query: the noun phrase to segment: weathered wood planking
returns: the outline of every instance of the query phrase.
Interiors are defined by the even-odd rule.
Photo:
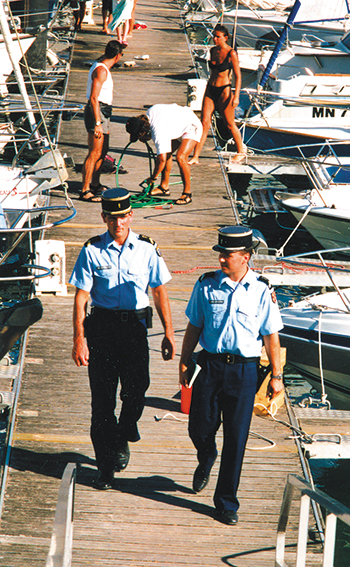
[[[42,296],[44,316],[30,331],[11,465],[0,532],[0,566],[35,567],[44,565],[52,526],[59,484],[66,462],[79,462],[76,493],[73,562],[74,567],[94,566],[177,567],[184,565],[215,566],[224,564],[239,566],[265,566],[273,564],[276,527],[286,477],[289,472],[301,473],[295,446],[286,427],[269,419],[254,417],[251,429],[277,442],[271,450],[252,450],[266,443],[250,439],[246,454],[240,489],[240,523],[234,528],[220,524],[213,517],[212,499],[218,470],[216,463],[207,489],[196,496],[191,489],[193,472],[197,463],[194,449],[187,435],[187,417],[181,413],[177,373],[178,357],[186,323],[184,311],[194,283],[200,274],[218,266],[217,255],[211,250],[219,226],[235,222],[218,161],[209,137],[199,165],[192,168],[193,203],[185,207],[134,210],[133,229],[156,238],[174,278],[168,285],[176,336],[178,353],[175,361],[164,363],[160,357],[161,326],[157,318],[149,335],[152,383],[147,395],[147,404],[140,423],[141,441],[131,446],[131,459],[127,470],[117,475],[116,489],[107,493],[94,490],[90,485],[96,473],[92,447],[89,439],[90,397],[86,368],[76,368],[71,360],[71,319],[74,290],[69,287],[68,297]],[[191,63],[176,6],[161,0],[151,3],[138,1],[137,18],[147,23],[147,30],[135,31],[123,60],[147,53],[150,59],[130,68],[121,68],[115,71],[114,121],[111,130],[111,155],[116,156],[129,141],[124,128],[126,117],[140,113],[149,105],[160,102],[186,104],[186,77],[191,76]],[[99,205],[83,203],[77,200],[81,176],[72,170],[68,189],[79,213],[74,221],[47,234],[45,238],[65,240],[67,256],[67,280],[83,241],[103,230]],[[99,55],[109,38],[100,34],[101,20],[98,12],[94,14],[96,25],[87,27],[77,38],[69,86],[69,99],[84,102],[88,67],[83,64]],[[132,146],[123,163],[130,173],[120,177],[120,184],[132,191],[140,191],[138,185],[148,174],[145,148],[139,143]],[[79,168],[86,154],[86,135],[81,118],[62,125],[61,149],[74,157]],[[294,544],[297,519],[294,507],[288,543]],[[115,186],[114,176],[102,178],[107,186]],[[171,193],[176,197],[181,193],[181,187],[176,185]],[[56,192],[53,202],[62,201],[62,193]],[[287,550],[287,558],[295,555],[295,547]],[[285,410],[278,415],[287,420]]]

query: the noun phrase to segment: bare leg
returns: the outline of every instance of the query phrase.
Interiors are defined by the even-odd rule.
[[[165,166],[161,173],[161,184],[160,184],[163,189],[168,189],[169,187],[169,183],[170,175],[172,167],[172,153],[168,153]]]
[[[120,43],[122,43],[122,28],[123,24],[121,24],[116,28],[117,36],[117,41]]]
[[[199,156],[206,140],[209,130],[211,122],[212,115],[215,109],[214,101],[205,95],[203,100],[201,122],[202,120],[203,131],[200,142],[196,145],[193,157],[189,160],[188,165],[199,164]]]
[[[176,159],[179,166],[181,176],[183,183],[183,193],[191,194],[191,186],[190,169],[190,165],[188,161],[189,156],[194,149],[196,145],[196,141],[189,139],[185,139],[181,141],[178,151],[177,150]]]
[[[100,138],[95,137],[94,133],[88,132],[88,144],[89,152],[84,162],[82,172],[83,181],[82,182],[82,193],[90,191],[90,184],[92,180],[95,186],[99,184],[99,180],[100,170],[104,156],[103,152],[108,150],[109,135],[105,134]]]
[[[94,188],[100,184],[100,180],[101,170],[105,156],[107,155],[109,147],[109,134],[105,134],[103,137],[103,143],[101,156],[97,161],[95,165],[95,169],[91,180],[91,184]]]
[[[126,20],[123,25],[123,29],[122,40],[123,43],[127,43],[127,38],[129,27],[129,20]]]
[[[102,11],[103,25],[102,32],[108,34],[110,34],[110,30],[108,29],[108,25],[110,21],[110,18],[111,14],[109,14],[108,10],[104,10]]]
[[[129,21],[129,37],[132,37],[132,34],[135,23],[135,17],[136,1],[138,0],[134,0],[133,3],[133,7],[130,20]]]
[[[235,111],[232,102],[233,99],[231,95],[231,98],[228,102],[227,99],[223,103],[223,108],[218,108],[221,115],[222,115],[227,126],[231,133],[236,145],[237,151],[237,155],[231,161],[241,161],[245,153],[244,147],[241,135],[239,130],[235,122]],[[219,106],[221,107],[221,102]]]
[[[82,2],[80,2],[78,13],[78,18],[76,24],[76,28],[77,30],[81,30],[82,22],[85,16],[86,8],[86,1]]]

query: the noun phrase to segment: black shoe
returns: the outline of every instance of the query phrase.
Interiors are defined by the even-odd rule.
[[[100,490],[106,490],[110,489],[114,487],[114,473],[112,472],[100,472],[99,475],[98,479],[96,479],[93,483],[94,487]]]
[[[198,493],[204,489],[208,483],[210,478],[210,473],[206,474],[202,466],[202,465],[199,464],[196,469],[194,473],[193,480],[193,488],[194,492]]]
[[[228,510],[221,512],[217,512],[216,517],[219,521],[228,525],[236,525],[238,522],[238,516],[237,512],[236,512]]]
[[[124,445],[119,448],[116,454],[115,465],[115,471],[118,472],[125,469],[127,466],[129,462],[130,456],[130,451],[128,442],[126,441]]]

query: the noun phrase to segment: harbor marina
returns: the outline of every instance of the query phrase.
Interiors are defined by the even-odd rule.
[[[274,560],[277,523],[286,477],[289,472],[302,473],[298,452],[286,426],[269,418],[253,418],[252,429],[277,443],[272,450],[256,451],[263,441],[250,440],[242,477],[240,523],[234,531],[215,522],[212,516],[212,491],[217,473],[216,468],[208,490],[195,497],[190,489],[195,464],[195,455],[187,435],[187,418],[180,410],[176,360],[172,366],[160,360],[159,349],[161,326],[157,321],[150,335],[152,384],[147,396],[147,404],[142,420],[142,440],[133,446],[130,465],[125,473],[118,475],[117,489],[107,495],[92,489],[91,482],[95,475],[95,465],[89,437],[89,391],[86,376],[70,360],[70,331],[74,290],[68,286],[68,295],[41,294],[44,316],[30,329],[23,365],[22,387],[18,403],[17,423],[14,429],[0,530],[3,560],[13,566],[36,565],[45,558],[48,551],[59,482],[67,461],[78,462],[73,549],[73,564],[122,565],[132,562],[139,565],[219,565],[223,560],[240,565],[269,565]],[[200,274],[216,268],[218,261],[211,249],[219,226],[232,223],[237,212],[223,169],[211,149],[212,139],[208,141],[201,157],[201,165],[191,169],[195,200],[185,209],[178,207],[136,209],[133,229],[156,238],[172,274],[169,291],[179,352],[186,322],[184,310],[193,285]],[[178,11],[159,1],[153,6],[138,6],[140,17],[147,21],[148,31],[136,32],[128,49],[130,57],[147,51],[151,58],[134,67],[117,69],[114,77],[118,94],[116,101],[117,120],[112,123],[111,154],[120,152],[127,142],[124,124],[127,117],[143,110],[144,106],[158,102],[178,102],[186,105],[185,85],[178,78],[190,64],[185,39],[178,33]],[[68,193],[78,212],[75,221],[50,229],[50,238],[65,241],[67,256],[67,274],[71,269],[80,248],[87,239],[103,231],[99,205],[77,201],[80,173],[71,170]],[[68,94],[72,100],[84,100],[87,71],[82,62],[101,54],[101,36],[96,25],[79,35]],[[61,123],[60,147],[62,152],[73,154],[78,165],[86,155],[85,132],[78,116],[76,121]],[[122,162],[129,172],[122,184],[137,194],[144,172],[137,164],[145,158],[144,145],[135,144]],[[297,504],[292,503],[291,530],[285,561],[295,558],[295,527],[298,523]],[[319,543],[309,543],[308,561],[316,565],[319,561]],[[56,189],[51,192],[51,206],[62,204],[62,192]],[[168,45],[170,37],[176,46],[176,53],[160,49],[160,45]],[[106,175],[103,183],[114,187],[115,179]],[[284,407],[276,417],[289,421]],[[179,192],[176,185],[171,189],[174,196]],[[126,99],[121,93],[133,93]]]

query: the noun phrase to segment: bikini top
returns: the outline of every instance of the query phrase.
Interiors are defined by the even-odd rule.
[[[233,66],[232,62],[229,58],[233,50],[232,48],[228,53],[224,60],[221,64],[214,63],[211,59],[209,62],[209,68],[211,69],[215,69],[219,72],[223,72],[233,68]]]

